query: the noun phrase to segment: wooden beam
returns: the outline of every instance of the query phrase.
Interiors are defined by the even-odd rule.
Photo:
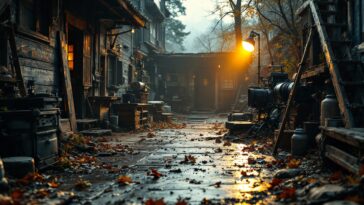
[[[63,74],[65,96],[66,98],[66,105],[69,116],[70,126],[72,131],[76,132],[77,130],[77,125],[75,113],[74,103],[72,87],[71,80],[70,71],[68,65],[67,55],[66,51],[68,46],[66,41],[65,38],[65,34],[60,31],[59,31],[57,36],[58,38],[61,62],[61,66],[60,66],[62,74]]]
[[[312,28],[311,28],[308,36],[304,50],[303,55],[300,62],[299,67],[293,86],[291,91],[290,92],[285,111],[283,115],[283,119],[282,119],[278,134],[277,139],[274,145],[273,151],[273,155],[277,155],[278,146],[282,137],[284,133],[285,128],[285,124],[287,123],[289,116],[290,110],[293,104],[294,99],[296,95],[297,89],[299,85],[304,69],[303,64],[305,61],[307,57],[309,52],[308,52],[310,44],[311,44],[313,33]]]

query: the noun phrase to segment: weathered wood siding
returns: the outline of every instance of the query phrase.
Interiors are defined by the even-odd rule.
[[[16,39],[19,58],[22,72],[26,85],[29,80],[33,80],[35,84],[35,93],[44,93],[53,94],[59,92],[59,81],[58,62],[55,47],[49,45],[49,43],[39,41],[30,39],[22,36],[21,35],[17,35]]]

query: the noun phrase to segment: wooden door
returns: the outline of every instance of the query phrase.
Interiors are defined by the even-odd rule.
[[[214,109],[215,105],[215,79],[214,72],[211,71],[207,69],[200,69],[196,72],[195,85],[195,108],[196,110],[205,111],[209,111]]]
[[[83,86],[86,88],[88,88],[92,86],[92,81],[91,74],[92,76],[91,55],[91,49],[92,51],[91,42],[91,37],[90,33],[86,32],[84,32],[83,45]]]

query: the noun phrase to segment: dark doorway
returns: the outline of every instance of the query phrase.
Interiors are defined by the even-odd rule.
[[[209,70],[206,70],[200,69],[196,71],[195,80],[195,110],[200,111],[210,111],[214,110],[215,105],[215,96],[214,98],[215,90],[215,82],[214,73]]]
[[[74,100],[76,115],[76,117],[80,119],[83,118],[84,109],[83,103],[84,99],[83,94],[83,48],[84,36],[82,31],[70,25],[68,27],[68,59],[69,67],[71,75],[71,80]]]

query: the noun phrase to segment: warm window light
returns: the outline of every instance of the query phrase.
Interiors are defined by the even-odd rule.
[[[253,52],[255,48],[254,43],[250,40],[248,39],[244,41],[243,40],[242,45],[244,49],[245,50],[249,52]]]
[[[71,71],[73,71],[74,67],[74,46],[72,45],[68,45],[68,52],[67,54],[68,66]]]

